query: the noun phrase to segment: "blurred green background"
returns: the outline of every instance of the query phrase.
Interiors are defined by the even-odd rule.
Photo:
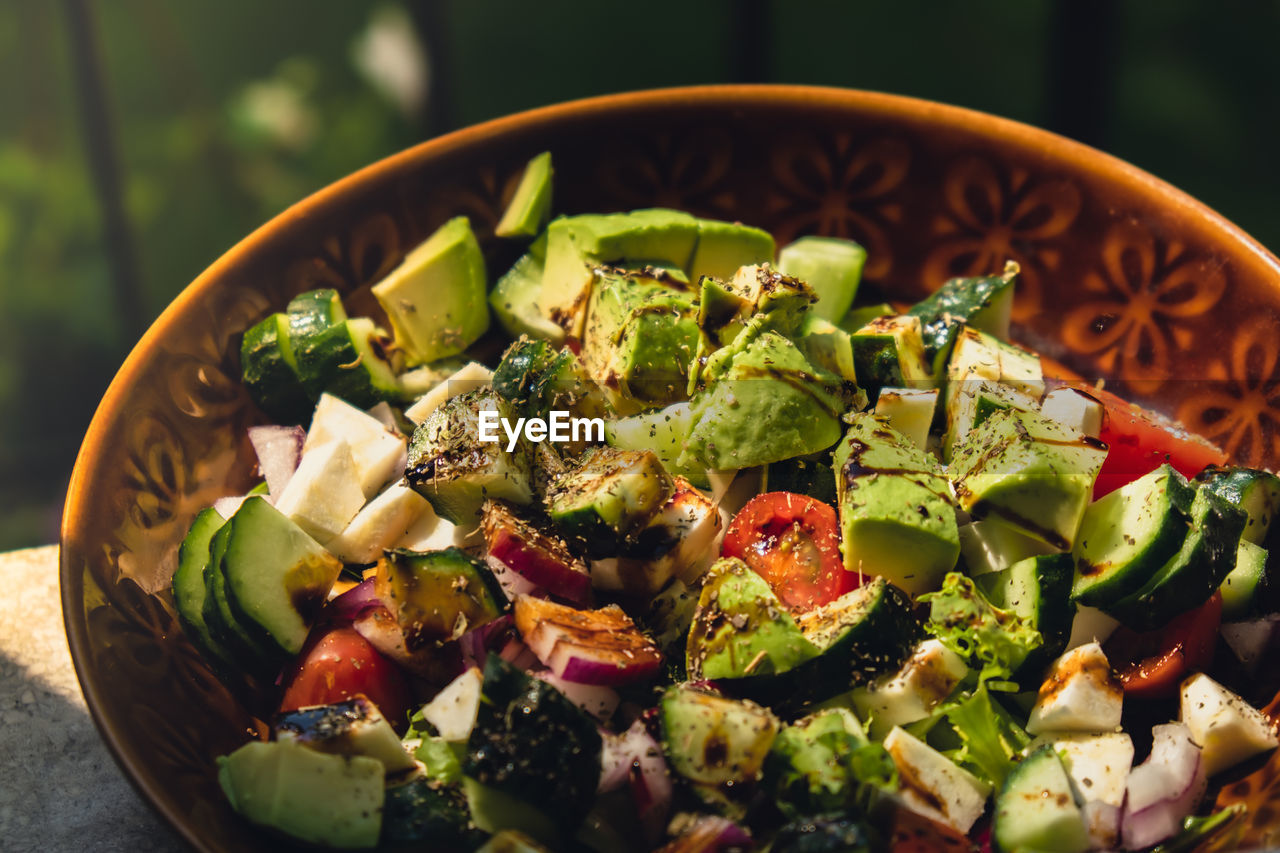
[[[976,108],[1056,130],[1132,161],[1207,202],[1272,248],[1280,248],[1280,171],[1273,164],[1279,122],[1275,34],[1280,28],[1280,2],[1214,4],[1184,0],[971,0],[964,2],[821,0],[648,0],[644,4],[575,0],[400,0],[219,0],[8,0],[0,9],[0,550],[55,541],[63,494],[79,442],[105,386],[139,334],[184,285],[242,236],[299,198],[362,165],[446,130],[522,109],[594,94],[678,84],[773,81],[837,85],[907,94]]]

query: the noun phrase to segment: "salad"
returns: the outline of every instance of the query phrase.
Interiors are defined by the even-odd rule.
[[[492,287],[468,219],[451,219],[373,288],[391,330],[369,317],[350,318],[335,290],[307,291],[243,336],[242,379],[272,424],[250,429],[263,484],[199,513],[182,545],[172,593],[185,633],[220,677],[271,702],[271,734],[218,760],[217,776],[234,810],[266,831],[337,849],[791,851],[969,848],[1051,851],[1189,849],[1230,829],[1241,807],[1218,807],[1206,792],[1263,765],[1278,742],[1251,675],[1270,644],[1280,597],[1267,554],[1279,532],[1280,477],[1227,464],[1220,451],[1008,341],[1018,267],[948,281],[914,306],[872,304],[858,291],[865,251],[853,241],[808,236],[780,249],[761,229],[659,209],[551,218],[551,161],[534,158],[496,232],[528,249]],[[493,320],[510,336],[499,357],[472,361]]]

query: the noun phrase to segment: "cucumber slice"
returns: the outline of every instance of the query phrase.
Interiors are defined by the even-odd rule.
[[[495,234],[500,237],[533,237],[546,225],[550,217],[552,194],[551,180],[553,173],[550,151],[544,151],[529,161],[513,196],[495,228]]]
[[[546,495],[547,513],[566,535],[584,546],[591,557],[602,557],[616,553],[621,541],[639,532],[674,492],[674,482],[654,453],[647,451],[629,451],[605,447],[593,449],[583,456],[579,463],[554,480]]]
[[[254,401],[276,423],[291,425],[304,423],[310,412],[312,401],[303,386],[289,338],[289,315],[278,311],[246,331],[241,344],[242,379]]]
[[[299,654],[313,623],[342,568],[342,564],[299,527],[261,497],[249,497],[226,525],[228,533],[219,565],[225,580],[225,593],[229,609],[250,632],[258,634],[276,659]]]
[[[368,408],[383,400],[397,400],[402,392],[388,355],[391,340],[368,318],[348,319],[337,292],[330,288],[301,293],[289,303],[288,312],[290,343],[302,386],[311,400],[317,400],[326,391],[362,408]]]
[[[187,637],[207,661],[216,668],[235,667],[232,656],[213,635],[205,621],[203,612],[208,590],[205,575],[209,564],[210,540],[226,521],[214,509],[208,508],[197,514],[179,549],[178,566],[172,579],[172,592],[180,623]]]
[[[1044,641],[1042,645],[1031,652],[1020,667],[1019,673],[1039,674],[1046,665],[1066,649],[1077,605],[1070,599],[1073,577],[1073,561],[1069,553],[1028,557],[1003,571],[982,575],[974,579],[975,584],[994,606],[1012,611],[1039,631]]]
[[[1176,552],[1188,534],[1189,524],[1187,513],[1194,497],[1194,490],[1176,470],[1166,464],[1094,502],[1086,509],[1072,554],[1077,561],[1072,596],[1079,603],[1100,608],[1136,591]]]
[[[1219,588],[1222,595],[1222,616],[1224,621],[1233,621],[1248,615],[1255,610],[1253,606],[1255,598],[1259,592],[1266,575],[1267,550],[1242,537],[1237,550],[1235,566],[1228,574]]]
[[[1169,622],[1173,617],[1205,602],[1220,585],[1234,566],[1236,554],[1246,519],[1245,513],[1203,486],[1197,491],[1190,512],[1190,531],[1180,548],[1138,591],[1129,596],[1100,607],[1123,623],[1138,630],[1153,630]]]
[[[271,675],[271,660],[276,657],[270,647],[262,641],[256,633],[251,633],[241,622],[231,607],[226,590],[226,577],[222,569],[222,560],[231,532],[230,524],[224,524],[213,536],[210,542],[209,566],[205,572],[206,593],[202,614],[212,637],[231,653],[240,670],[263,676]]]
[[[1034,751],[1011,772],[996,798],[992,832],[993,848],[999,853],[1012,853],[1019,850],[1034,850],[1049,853],[1081,853],[1089,848],[1089,839],[1083,816],[1075,801],[1070,779],[1057,753],[1050,744],[1045,744]]]
[[[1254,544],[1262,544],[1273,522],[1280,510],[1280,478],[1270,472],[1249,468],[1212,466],[1207,468],[1196,477],[1196,482],[1203,485],[1246,513],[1248,518],[1242,538]]]

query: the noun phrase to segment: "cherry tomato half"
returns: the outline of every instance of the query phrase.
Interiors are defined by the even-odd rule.
[[[1163,698],[1174,694],[1186,674],[1205,669],[1212,662],[1222,611],[1221,593],[1215,592],[1203,605],[1177,616],[1163,628],[1149,632],[1138,632],[1122,626],[1116,630],[1104,645],[1104,650],[1125,689],[1126,695],[1142,698]]]
[[[281,712],[303,707],[329,704],[347,699],[356,694],[363,694],[377,706],[387,720],[399,731],[405,726],[410,702],[406,680],[398,667],[379,653],[367,640],[350,627],[340,627],[326,632],[308,644],[286,676],[284,694],[280,707]]]
[[[787,492],[768,492],[752,498],[733,519],[724,538],[721,555],[741,559],[768,582],[783,603],[792,609],[803,611],[822,605],[857,587],[859,576],[844,569],[840,553],[837,514],[831,506],[808,496]]]
[[[1098,498],[1148,473],[1167,461],[1184,476],[1194,477],[1210,464],[1225,464],[1226,456],[1219,449],[1200,437],[1177,430],[1176,426],[1163,422],[1155,416],[1109,392],[1091,389],[1087,392],[1103,403],[1105,410],[1100,439],[1108,445],[1109,451],[1095,484],[1094,499]]]

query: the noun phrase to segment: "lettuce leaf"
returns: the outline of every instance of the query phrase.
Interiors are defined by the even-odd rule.
[[[1011,611],[998,608],[991,604],[968,577],[958,572],[951,572],[946,577],[940,590],[920,596],[918,600],[930,604],[930,616],[926,629],[968,662],[970,667],[978,673],[978,683],[1009,679],[1029,654],[1044,643],[1042,634],[1025,619]]]

